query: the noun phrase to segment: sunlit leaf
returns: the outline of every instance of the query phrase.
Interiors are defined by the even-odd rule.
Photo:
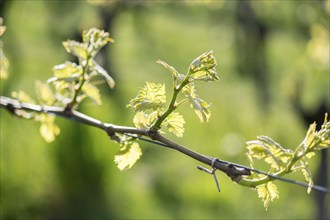
[[[274,199],[279,197],[279,193],[277,189],[276,185],[271,182],[268,182],[268,183],[260,185],[256,187],[258,195],[258,197],[262,199],[263,204],[267,211],[267,209],[271,201],[275,200]]]
[[[169,131],[170,132],[174,134],[179,137],[182,137],[184,132],[184,127],[185,121],[183,117],[183,116],[176,112],[173,112],[166,118],[162,124],[162,126],[166,127]]]
[[[307,193],[309,194],[310,193],[312,188],[314,184],[313,185],[312,175],[310,171],[308,166],[308,162],[307,159],[310,159],[306,156],[305,156],[300,160],[300,164],[299,171],[300,169],[305,179],[308,183]]]
[[[0,37],[3,35],[6,30],[6,26],[3,26],[3,19],[4,18],[0,17]]]
[[[314,122],[315,123],[311,124],[306,134],[306,136],[304,142],[304,147],[306,150],[312,146],[313,146],[313,142],[315,141],[316,129],[316,123]]]
[[[9,62],[3,51],[2,47],[2,43],[0,39],[0,79],[6,79],[8,78],[8,74]],[[3,26],[3,19],[4,18],[0,17],[0,38],[3,35],[6,30],[6,26]]]
[[[0,79],[7,79],[9,74],[8,73],[9,66],[9,62],[2,49],[2,47],[0,47]]]
[[[219,80],[219,78],[216,71],[216,68],[215,68],[217,64],[215,58],[213,54],[213,51],[209,51],[204,53],[194,60],[190,65],[189,70],[189,74],[191,74],[191,78],[192,80],[211,81],[215,81]]]
[[[268,153],[264,146],[263,148],[261,141],[248,141],[247,144],[248,154],[254,157],[255,158],[260,159],[265,158]]]
[[[330,140],[329,135],[327,139],[325,138],[317,145],[317,149],[319,150],[329,148],[330,144]]]
[[[96,104],[100,105],[102,104],[101,99],[100,92],[98,88],[94,86],[89,83],[85,83],[82,88],[82,91],[89,97],[94,100]]]
[[[42,83],[42,82],[38,80],[35,84],[35,88],[37,96],[40,102],[40,104],[45,105],[53,105],[55,101],[55,97],[52,90],[51,89],[47,83]]]
[[[306,154],[305,157],[309,159],[311,159],[314,155],[315,157],[315,152],[310,152]]]
[[[63,45],[67,52],[73,54],[71,55],[78,56],[76,57],[83,59],[81,60],[86,60],[88,55],[87,51],[86,44],[80,43],[76,41],[72,40],[68,40],[64,42],[63,41]]]
[[[82,73],[82,68],[81,66],[71,62],[67,61],[65,63],[54,66],[53,70],[54,74],[55,77],[59,79],[66,78],[76,77],[81,75]]]
[[[156,62],[160,64],[170,71],[176,82],[178,82],[178,83],[184,79],[185,77],[184,75],[179,73],[175,68],[169,65],[165,62],[161,60],[159,60]]]
[[[43,137],[45,141],[49,143],[54,141],[57,135],[59,135],[60,131],[59,127],[55,124],[55,116],[53,115],[40,114],[37,120],[41,122],[40,131],[41,136]]]
[[[30,96],[23,91],[19,90],[21,91],[15,92],[16,91],[12,92],[12,96],[22,102],[30,103],[34,104],[35,102]]]
[[[142,154],[141,150],[138,143],[134,142],[129,142],[131,143],[126,143],[119,152],[115,155],[115,159],[114,161],[116,164],[119,170],[123,170],[131,168],[136,162],[140,157]]]
[[[182,92],[183,92],[189,101],[196,114],[199,118],[201,122],[207,122],[209,119],[211,115],[211,113],[209,109],[210,105],[208,103],[201,99],[198,96],[194,86],[191,82],[190,84],[189,84],[183,88]]]
[[[139,112],[138,112],[134,115],[133,122],[136,128],[144,129],[148,128],[149,124],[148,126],[148,114],[142,111],[141,111]]]
[[[302,168],[301,170],[305,179],[308,183],[307,193],[309,194],[310,193],[313,186],[313,182],[312,177],[310,170],[306,167]]]
[[[145,87],[142,88],[138,93],[137,97],[131,100],[127,107],[131,107],[136,111],[142,111],[150,109],[153,110],[157,110],[161,109],[165,106],[166,102],[165,85],[163,84],[159,84],[151,83],[147,82]]]
[[[61,80],[62,81],[54,81],[53,83],[55,87],[56,92],[55,96],[57,101],[59,101],[63,103],[65,105],[72,101],[72,98],[74,94],[74,90],[75,82],[69,82]]]
[[[293,156],[293,152],[291,150],[283,148],[276,142],[270,138],[266,136],[258,136],[258,140],[248,141],[247,144],[249,159],[255,158],[259,160],[262,159],[267,163],[274,169],[279,170],[285,167],[285,166],[288,162]]]
[[[327,119],[327,113],[325,116],[324,122],[321,127],[320,131],[316,131],[316,123],[311,124],[306,134],[306,136],[303,143],[304,143],[304,147],[305,151],[310,150],[308,151],[315,150],[319,150],[327,148],[329,148],[330,144],[330,123]]]
[[[115,86],[115,82],[111,76],[110,76],[106,70],[94,61],[92,61],[91,64],[91,71],[93,71],[93,70],[98,74],[102,76],[106,79],[107,83],[110,88],[114,88]]]
[[[110,42],[114,42],[114,40],[113,39],[109,37],[109,33],[102,30],[100,30],[96,28],[91,28],[91,29],[83,31],[82,37],[83,39],[84,44],[88,45],[87,48],[87,50],[90,56],[93,57],[97,54],[100,49],[108,43]]]
[[[35,100],[33,99],[27,94],[23,91],[17,91],[19,92],[13,91],[11,94],[13,98],[15,98],[21,102],[29,103],[34,104],[35,104]],[[33,112],[29,112],[22,109],[15,109],[14,112],[17,116],[23,117],[27,119],[34,119],[35,115],[35,113]]]
[[[155,111],[149,114],[142,111],[136,113],[133,119],[133,122],[136,128],[145,129],[149,129],[152,124],[154,123],[157,118],[157,112]]]

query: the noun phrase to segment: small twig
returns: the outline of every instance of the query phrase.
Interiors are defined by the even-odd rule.
[[[212,171],[205,168],[201,166],[197,166],[198,169],[206,172],[212,175],[213,175],[218,191],[219,193],[220,191],[220,186],[218,180],[216,176],[216,170],[217,170],[214,166],[215,162],[219,160],[216,158],[215,157],[212,161],[212,166],[211,164],[212,170]]]
[[[49,106],[42,106],[21,102],[17,100],[6,97],[0,96],[0,106],[3,107],[12,112],[14,107],[16,109],[54,114],[58,116],[70,119],[81,123],[99,128],[107,132],[111,139],[117,140],[115,133],[124,134],[129,134],[140,135],[145,136],[158,141],[168,147],[176,150],[205,164],[212,166],[212,161],[214,158],[200,154],[173,141],[168,139],[157,132],[151,132],[147,130],[130,127],[121,126],[108,123],[104,123],[94,118],[84,114],[75,110],[70,109],[61,107]],[[220,170],[225,173],[229,176],[235,181],[243,175],[250,175],[250,171],[243,169],[233,167],[231,168],[226,165],[217,161],[213,164],[215,168]]]
[[[212,171],[200,166],[198,168],[213,175],[219,192],[221,190],[215,174],[216,170],[219,170],[225,173],[234,181],[242,185],[245,185],[240,182],[243,176],[249,176],[253,172],[265,175],[266,176],[271,179],[275,179],[309,188],[308,184],[288,179],[274,175],[242,165],[233,163],[215,158],[203,155],[181,145],[173,141],[168,139],[157,132],[151,132],[147,130],[130,127],[116,125],[102,122],[94,118],[84,114],[78,111],[67,108],[54,106],[43,106],[21,102],[18,100],[6,97],[0,96],[0,107],[1,107],[16,115],[17,115],[16,110],[23,110],[56,115],[65,118],[76,121],[80,123],[99,128],[107,132],[111,139],[117,141],[116,133],[122,134],[136,138],[146,142],[149,142],[161,146],[174,149],[192,158],[212,167]],[[327,193],[330,193],[330,189],[322,186],[314,185],[312,189]],[[147,139],[141,136],[147,137],[152,139]]]

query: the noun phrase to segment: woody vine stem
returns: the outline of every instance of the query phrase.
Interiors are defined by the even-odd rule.
[[[47,84],[38,81],[36,85],[37,101],[21,91],[13,93],[14,98],[0,96],[0,106],[17,116],[35,120],[41,123],[41,134],[47,142],[52,142],[59,133],[59,129],[55,123],[55,115],[104,130],[111,139],[119,143],[121,148],[115,157],[115,162],[120,170],[128,169],[132,167],[142,154],[137,140],[147,141],[176,150],[200,162],[212,167],[212,171],[199,166],[198,168],[213,175],[219,191],[219,185],[215,175],[216,170],[222,171],[238,184],[256,189],[266,209],[271,201],[279,196],[276,185],[272,182],[276,179],[308,187],[308,193],[313,189],[329,193],[329,189],[313,184],[311,173],[308,168],[308,160],[313,157],[316,152],[330,147],[330,123],[327,119],[327,112],[321,129],[317,132],[315,123],[310,126],[302,143],[294,150],[285,148],[267,136],[259,136],[256,140],[247,142],[247,155],[250,162],[250,167],[232,163],[214,157],[203,155],[171,140],[164,136],[164,129],[179,137],[183,136],[185,120],[177,109],[187,103],[194,111],[201,122],[207,122],[211,116],[210,104],[200,98],[195,86],[199,81],[210,82],[220,80],[216,71],[217,63],[212,51],[206,52],[197,57],[189,66],[185,74],[179,73],[175,68],[160,60],[156,61],[171,72],[173,80],[173,89],[170,101],[167,105],[166,89],[164,84],[147,82],[146,84],[130,102],[127,106],[135,111],[133,122],[136,127],[129,127],[106,123],[78,111],[79,105],[85,98],[90,98],[97,104],[101,104],[101,95],[95,84],[100,76],[107,82],[110,88],[114,88],[115,82],[108,74],[94,59],[99,50],[109,42],[114,42],[107,32],[93,28],[82,33],[82,42],[69,40],[62,43],[68,53],[78,58],[78,63],[66,61],[62,64],[57,65],[53,68],[54,76],[49,79]],[[308,183],[299,182],[283,178],[283,176],[300,170]],[[254,168],[254,160],[262,160],[270,167],[268,173]],[[48,85],[54,86],[55,94],[52,88]]]
[[[19,117],[19,110],[24,110],[50,114],[69,119],[80,123],[98,128],[106,132],[112,140],[118,141],[119,137],[115,134],[124,134],[140,139],[143,135],[164,144],[162,146],[174,149],[190,157],[219,170],[227,174],[232,180],[237,182],[242,185],[250,185],[241,180],[241,176],[247,176],[251,175],[251,171],[263,173],[263,172],[240,165],[221,160],[214,157],[203,155],[168,139],[162,135],[158,133],[151,132],[147,130],[139,129],[132,127],[121,126],[102,122],[94,118],[77,111],[66,108],[50,106],[43,106],[26,103],[11,98],[0,96],[0,106],[15,115]],[[258,184],[269,181],[271,179],[281,179],[274,175],[270,175]],[[330,193],[329,189],[317,186],[313,186],[314,190],[324,191]],[[132,134],[136,135],[138,136],[132,136]],[[151,142],[154,143],[158,142]]]
[[[66,108],[50,106],[41,106],[28,103],[21,102],[17,100],[6,97],[0,96],[0,106],[6,109],[17,116],[17,111],[22,110],[32,111],[45,113],[52,114],[75,121],[104,130],[109,136],[112,140],[119,141],[117,134],[133,134],[141,136],[145,136],[163,143],[168,147],[179,151],[203,163],[211,166],[212,162],[214,158],[200,154],[187,148],[168,139],[162,135],[157,132],[151,132],[147,130],[130,127],[121,126],[102,122],[94,118],[77,111]],[[232,167],[222,163],[217,162],[213,165],[215,167],[234,179],[242,175],[250,175],[249,171],[243,169]]]

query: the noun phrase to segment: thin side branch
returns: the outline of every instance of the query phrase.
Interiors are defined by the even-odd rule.
[[[17,110],[23,110],[51,114],[72,120],[80,123],[99,128],[107,132],[111,139],[118,141],[119,139],[116,134],[132,134],[140,136],[144,136],[149,138],[153,140],[156,140],[164,144],[164,146],[174,149],[190,157],[203,163],[213,167],[225,173],[234,181],[239,182],[243,175],[251,175],[251,172],[247,169],[234,166],[229,163],[224,163],[219,160],[217,160],[213,165],[212,162],[215,158],[208,156],[203,155],[190,149],[183,146],[173,141],[168,139],[162,135],[157,132],[153,132],[148,130],[133,128],[135,127],[130,127],[115,125],[110,123],[106,123],[84,114],[78,111],[67,108],[62,107],[50,106],[42,106],[18,101],[18,100],[6,97],[0,96],[0,106],[5,109],[16,115]]]
[[[68,108],[52,106],[43,106],[21,102],[18,100],[6,97],[0,96],[0,106],[15,115],[19,116],[17,111],[22,110],[43,113],[52,114],[87,125],[99,128],[105,131],[113,141],[121,141],[117,135],[118,134],[122,134],[156,144],[156,145],[174,149],[194,159],[210,166],[214,169],[217,169],[225,173],[234,181],[243,186],[254,187],[248,180],[243,180],[241,176],[246,176],[251,175],[251,171],[265,175],[265,181],[271,179],[276,179],[305,187],[310,187],[305,183],[286,179],[276,175],[272,175],[268,173],[250,168],[242,165],[233,163],[208,156],[203,155],[173,141],[156,132],[151,131],[149,130],[139,129],[132,127],[121,126],[102,122],[101,121],[77,111]],[[329,189],[325,187],[314,185],[312,189],[328,193],[330,193]],[[143,138],[143,136],[148,138],[149,139]]]

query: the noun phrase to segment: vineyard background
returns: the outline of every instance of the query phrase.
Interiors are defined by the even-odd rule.
[[[98,61],[106,67],[117,83],[115,91],[103,86],[103,106],[97,106],[90,102],[83,103],[82,111],[103,121],[132,126],[133,113],[125,106],[146,81],[163,82],[170,88],[171,80],[165,70],[155,62],[158,58],[164,60],[183,72],[191,60],[202,52],[212,49],[217,59],[221,82],[208,84],[206,89],[200,91],[200,95],[212,103],[212,115],[209,123],[201,125],[193,112],[183,112],[187,122],[184,138],[167,135],[173,139],[205,154],[214,155],[226,160],[249,165],[245,156],[245,142],[261,134],[268,135],[287,148],[294,148],[305,135],[309,123],[316,119],[320,125],[329,106],[329,1],[238,1],[217,1],[206,3],[189,1],[154,3],[147,1],[132,2],[128,1],[112,1],[103,4],[92,1],[2,1],[1,14],[8,29],[2,38],[5,53],[10,62],[9,76],[7,80],[1,80],[1,95],[10,96],[12,91],[23,90],[33,95],[35,79],[44,81],[50,77],[52,67],[70,58],[61,46],[61,42],[70,39],[79,39],[81,30],[95,26],[109,31],[115,43],[107,46]],[[122,172],[115,167],[113,158],[119,147],[103,133],[92,128],[58,118],[61,134],[54,143],[48,144],[40,137],[38,123],[17,119],[1,110],[1,214],[4,219],[52,219],[63,218],[90,219],[110,217],[117,218],[291,218],[307,219],[321,215],[317,201],[317,191],[308,195],[304,188],[279,182],[280,197],[265,211],[260,201],[253,190],[236,185],[223,174],[218,174],[222,191],[217,193],[212,178],[196,169],[197,162],[175,152],[147,143],[141,144],[144,156],[132,169]],[[320,169],[322,158],[329,158],[329,152],[324,152],[313,159],[310,165],[316,184],[329,183],[329,164]],[[302,175],[290,175],[292,179],[303,180]],[[318,179],[318,171],[323,175]],[[329,205],[329,195],[326,199]]]

